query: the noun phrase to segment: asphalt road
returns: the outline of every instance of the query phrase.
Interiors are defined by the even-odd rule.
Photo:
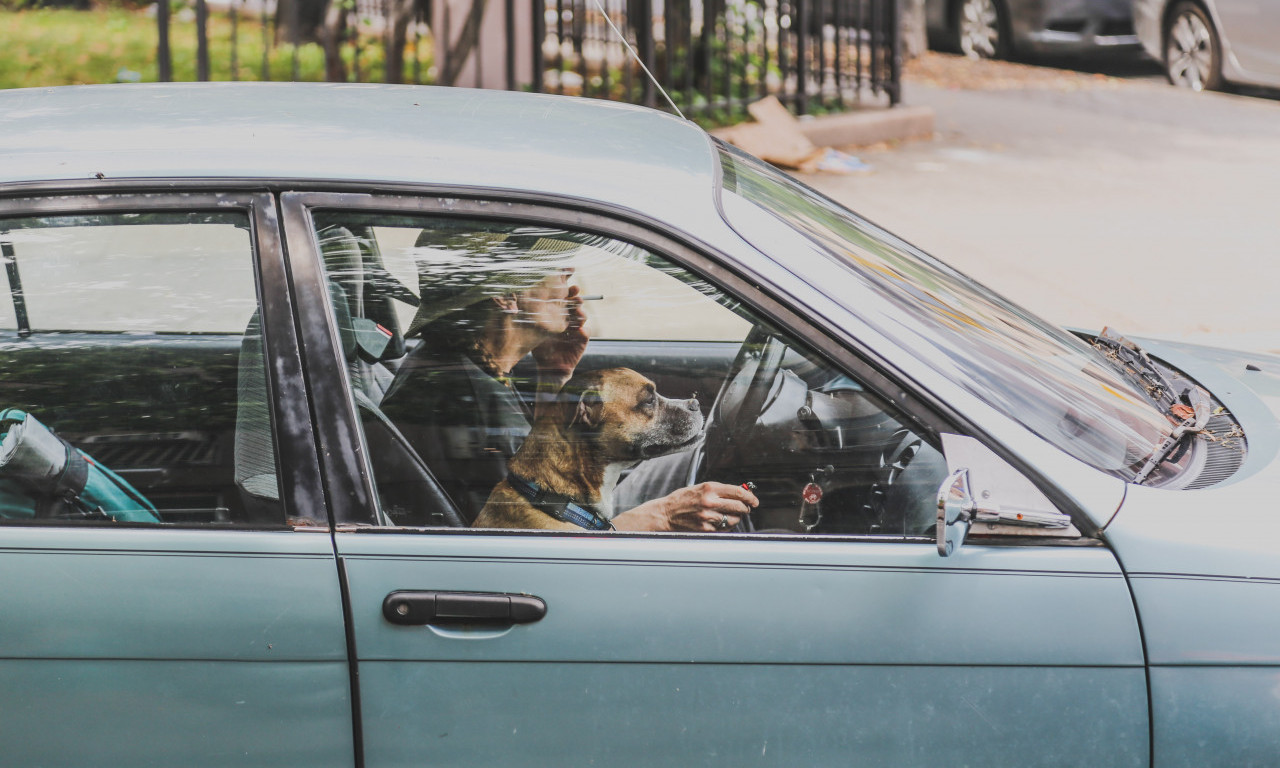
[[[1177,338],[1258,351],[1280,351],[1280,98],[1190,93],[1166,85],[1152,67],[1139,65],[1119,78],[1083,72],[1028,83],[998,78],[969,87],[922,78],[905,82],[904,103],[930,105],[938,116],[935,140],[852,150],[875,168],[870,174],[852,176],[810,175],[803,179],[869,218],[1052,321],[1088,329],[1109,325],[1127,334]]]

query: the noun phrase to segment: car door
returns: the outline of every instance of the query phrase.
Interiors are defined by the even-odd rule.
[[[0,308],[0,409],[5,409],[0,467],[0,689],[4,691],[0,735],[5,764],[36,766],[133,765],[351,765],[354,760],[349,675],[339,585],[306,403],[273,198],[261,193],[209,192],[142,194],[100,188],[91,195],[67,193],[0,200],[0,241],[8,287]],[[66,479],[74,465],[86,473],[77,483]]]
[[[1148,764],[1149,738],[1145,673],[1137,623],[1123,573],[1107,547],[1081,536],[970,543],[945,560],[929,535],[937,489],[946,474],[938,449],[939,418],[905,392],[886,397],[888,382],[876,369],[829,345],[815,328],[700,252],[634,223],[546,205],[404,196],[289,194],[283,200],[294,278],[299,288],[309,371],[332,377],[332,416],[321,439],[353,450],[324,450],[343,486],[330,490],[341,524],[335,538],[349,597],[359,679],[359,714],[365,765],[672,765]],[[500,452],[493,426],[456,418],[475,409],[478,389],[437,390],[429,377],[416,410],[399,405],[417,345],[447,344],[431,302],[453,301],[437,289],[443,265],[468,273],[457,284],[481,285],[475,253],[458,242],[511,243],[533,231],[540,240],[529,253],[571,252],[592,339],[578,369],[592,366],[591,346],[602,341],[609,367],[624,362],[641,372],[681,344],[690,382],[725,367],[721,352],[700,363],[696,351],[733,340],[739,348],[718,392],[667,391],[671,398],[705,399],[713,421],[701,450],[640,463],[619,485],[643,503],[689,481],[752,482],[761,505],[750,516],[755,532],[641,533],[466,528],[472,470],[448,451]],[[413,474],[379,432],[393,427],[400,448],[414,443],[420,412],[435,409],[437,421]],[[387,340],[363,346],[352,338],[369,323],[378,324]],[[390,388],[375,387],[393,369]],[[422,339],[403,337],[417,325]]]

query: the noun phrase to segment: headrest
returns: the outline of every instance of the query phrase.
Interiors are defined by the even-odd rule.
[[[345,227],[331,226],[320,230],[320,244],[338,324],[345,359],[351,361],[358,357],[368,364],[402,357],[406,351],[394,305],[395,300],[417,305],[417,298],[382,267],[373,240],[361,238]]]

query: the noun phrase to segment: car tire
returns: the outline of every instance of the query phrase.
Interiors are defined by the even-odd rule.
[[[1007,58],[1010,52],[1007,11],[1000,0],[956,0],[952,6],[950,25],[952,38],[950,47],[968,58],[981,59]]]
[[[1199,5],[1189,2],[1180,2],[1172,9],[1165,28],[1164,41],[1164,65],[1166,76],[1173,85],[1194,90],[1219,90],[1223,87],[1221,39],[1208,15]]]

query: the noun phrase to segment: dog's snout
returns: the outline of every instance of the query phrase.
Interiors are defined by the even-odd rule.
[[[689,411],[693,412],[697,412],[700,410],[700,406],[699,402],[696,398],[692,398],[686,401],[686,406]]]

